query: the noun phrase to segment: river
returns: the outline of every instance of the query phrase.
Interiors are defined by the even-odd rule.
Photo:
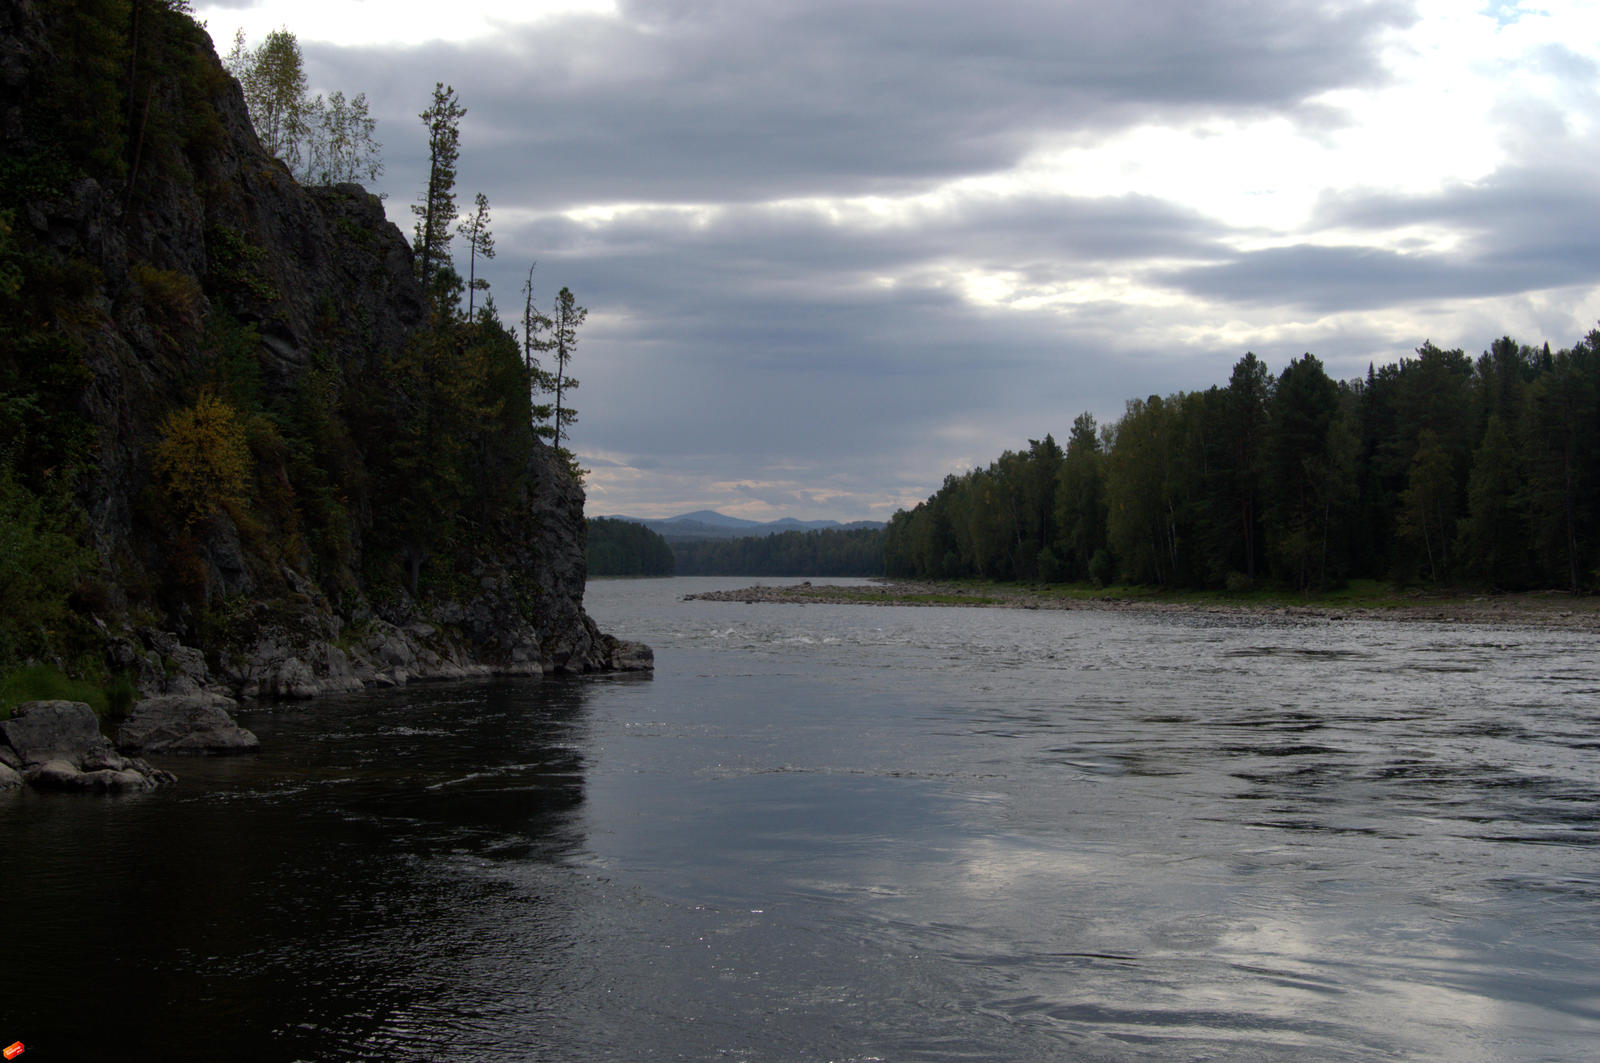
[[[23,1040],[30,1060],[494,1061],[1351,1060],[1587,1060],[1600,1056],[1600,669],[1592,635],[1534,629],[1197,615],[682,602],[683,594],[750,580],[596,580],[587,607],[605,629],[656,647],[655,675],[456,683],[240,709],[264,751],[241,759],[162,759],[181,783],[145,796],[0,795],[6,954],[0,966],[0,1045]]]

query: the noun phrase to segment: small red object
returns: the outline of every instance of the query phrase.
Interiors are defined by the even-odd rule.
[[[3,1056],[5,1060],[12,1060],[24,1053],[24,1043],[17,1041],[6,1047],[3,1051]]]

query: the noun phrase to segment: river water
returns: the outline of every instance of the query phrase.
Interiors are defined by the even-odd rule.
[[[244,759],[164,760],[182,782],[150,795],[104,799],[25,792],[0,797],[5,862],[0,1044],[23,1040],[27,1060],[904,1061],[937,1060],[1588,1060],[1600,1054],[1600,664],[1591,636],[1528,629],[1116,613],[684,603],[683,594],[749,581],[683,579],[593,582],[587,605],[603,628],[656,647],[655,676],[445,684],[241,710],[264,752]]]

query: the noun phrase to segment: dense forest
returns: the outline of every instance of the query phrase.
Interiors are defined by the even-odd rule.
[[[672,576],[676,570],[673,550],[662,536],[641,524],[630,521],[603,517],[587,519],[587,571],[590,576]]]
[[[1544,588],[1591,592],[1600,584],[1600,330],[1558,352],[1501,338],[1478,358],[1426,344],[1398,363],[1369,369],[1364,379],[1334,381],[1311,353],[1294,360],[1276,376],[1251,352],[1237,363],[1226,386],[1128,401],[1121,419],[1101,426],[1087,412],[1074,421],[1064,450],[1051,435],[946,483],[924,503],[895,515],[886,531],[885,564],[889,576],[1045,581],[1125,581],[1158,586],[1247,588],[1265,579],[1307,591],[1358,577],[1429,583],[1464,581],[1497,590]]]
[[[884,530],[879,528],[858,529],[821,529],[719,540],[673,541],[678,575],[803,576],[808,577],[867,577],[884,575]]]
[[[606,518],[589,519],[588,562],[590,576],[673,575],[796,576],[882,576],[884,531],[880,528],[802,530],[719,539],[667,539],[638,522]]]

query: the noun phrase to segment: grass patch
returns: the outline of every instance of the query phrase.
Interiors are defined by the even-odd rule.
[[[19,704],[40,700],[63,700],[87,703],[97,716],[116,718],[127,714],[138,694],[131,681],[126,676],[117,676],[104,683],[71,677],[49,665],[28,665],[0,675],[0,719],[9,719],[12,711]]]

